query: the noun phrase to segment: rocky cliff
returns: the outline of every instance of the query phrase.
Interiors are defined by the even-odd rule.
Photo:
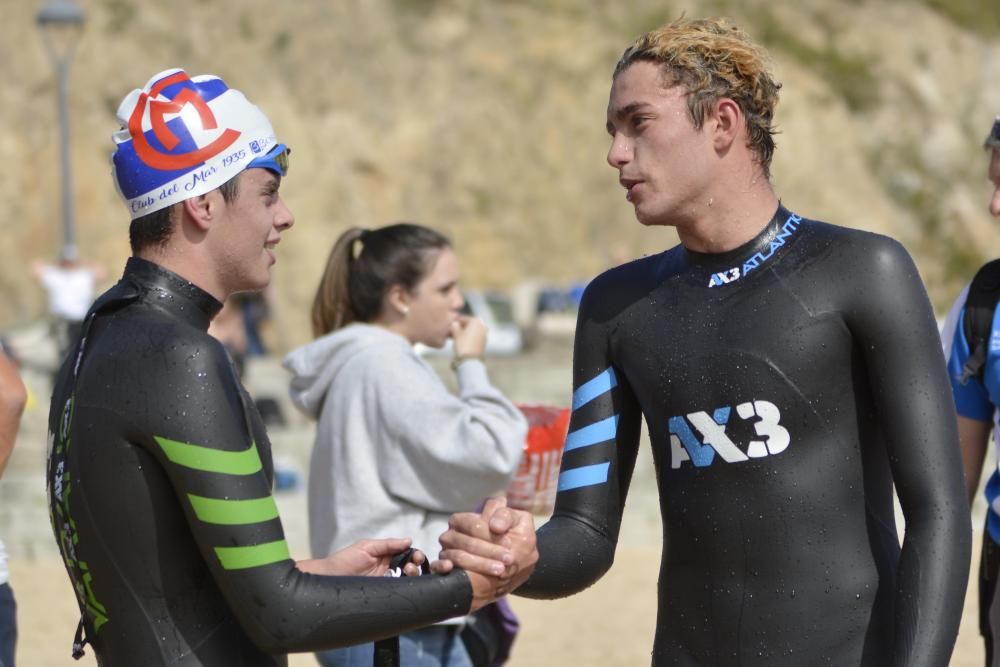
[[[993,116],[1000,112],[1000,5],[994,0],[841,0],[672,2],[636,0],[607,3],[577,1],[311,0],[179,0],[159,2],[89,0],[81,3],[88,18],[71,71],[72,162],[79,243],[83,254],[117,272],[127,254],[127,216],[111,185],[109,162],[115,109],[124,94],[168,66],[221,75],[267,111],[280,136],[293,147],[292,170],[282,190],[298,221],[281,243],[274,275],[277,344],[283,348],[308,338],[307,308],[328,250],[338,233],[350,225],[374,226],[397,220],[419,221],[445,230],[456,241],[467,286],[509,287],[533,277],[558,283],[588,278],[620,259],[660,250],[677,241],[671,230],[639,228],[604,157],[608,141],[604,127],[610,73],[621,51],[636,35],[679,15],[729,15],[770,48],[782,89],[773,180],[786,205],[803,214],[896,236],[914,253],[936,306],[943,309],[982,258],[998,254],[996,228],[985,211],[988,191],[981,142]],[[34,25],[36,3],[7,2],[0,30],[1,107],[0,160],[6,167],[0,197],[5,203],[7,261],[0,263],[0,330],[17,326],[44,314],[43,297],[27,271],[31,258],[53,258],[61,244],[58,141],[54,74]]]

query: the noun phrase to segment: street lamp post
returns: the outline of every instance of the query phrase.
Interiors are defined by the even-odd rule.
[[[74,211],[72,203],[72,179],[69,150],[68,78],[71,61],[84,21],[83,11],[72,0],[49,0],[38,12],[36,18],[46,49],[55,67],[57,78],[61,159],[63,242],[61,259],[75,259],[77,254],[75,238]]]

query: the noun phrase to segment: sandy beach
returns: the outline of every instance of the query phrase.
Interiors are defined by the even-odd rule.
[[[648,665],[655,617],[656,584],[661,536],[653,470],[648,444],[644,444],[636,466],[614,567],[603,579],[585,592],[559,601],[538,601],[512,597],[512,604],[522,623],[510,664],[515,667],[566,665],[581,667]],[[10,553],[11,580],[19,606],[18,666],[27,667],[87,666],[96,664],[91,651],[78,663],[69,656],[79,614],[67,577],[56,552],[47,516],[44,482],[46,404],[39,397],[48,395],[43,350],[37,360],[29,346],[23,374],[33,396],[22,422],[17,447],[0,489],[0,534]],[[489,360],[490,371],[497,385],[519,402],[564,405],[569,403],[569,337],[544,341],[522,356]],[[247,385],[256,397],[270,397],[283,406],[285,423],[272,426],[270,432],[277,464],[302,482],[312,437],[312,425],[286,404],[286,378],[276,358],[257,358],[249,366]],[[308,557],[304,486],[299,485],[275,495],[293,557]],[[981,666],[984,652],[978,635],[974,567],[959,638],[951,665],[958,667]],[[291,655],[290,666],[301,667],[316,664],[310,654]],[[977,506],[975,524],[982,525],[982,507]],[[447,359],[432,361],[446,370]],[[973,552],[978,559],[979,534]]]
[[[522,623],[510,664],[515,667],[548,667],[558,665],[623,667],[648,664],[655,616],[655,582],[659,556],[656,548],[620,548],[615,566],[599,583],[581,594],[559,601],[538,601],[512,597],[512,604]],[[96,665],[92,652],[77,662],[70,657],[70,648],[78,614],[61,562],[54,559],[12,562],[12,572],[19,608],[18,664],[22,667],[72,665]],[[951,663],[952,667],[975,667],[983,664],[983,651],[976,625],[975,594],[968,596],[957,646]],[[310,655],[299,654],[290,656],[291,667],[304,667],[317,664]]]

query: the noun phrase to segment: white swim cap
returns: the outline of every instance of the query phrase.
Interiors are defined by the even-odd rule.
[[[112,135],[117,147],[113,156],[113,172],[115,183],[129,210],[133,220],[187,199],[214,190],[250,166],[268,168],[283,176],[287,168],[287,147],[277,141],[268,118],[239,91],[229,88],[220,77],[205,75],[190,78],[182,69],[171,69],[153,76],[142,90],[133,90],[122,102],[116,114],[123,128]]]

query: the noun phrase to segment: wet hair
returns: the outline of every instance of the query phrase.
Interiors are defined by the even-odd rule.
[[[743,30],[722,18],[688,19],[683,17],[643,35],[623,53],[614,70],[613,79],[637,61],[646,61],[660,65],[665,87],[681,86],[686,90],[689,114],[696,128],[700,128],[712,105],[721,98],[728,98],[737,103],[745,116],[749,147],[753,150],[765,174],[769,176],[769,169],[775,146],[773,136],[777,131],[771,126],[781,84],[773,79],[767,68],[767,56],[765,50],[751,41]]]
[[[432,269],[438,253],[452,245],[446,236],[432,229],[411,223],[398,223],[368,231],[357,227],[350,228],[339,237],[330,253],[312,305],[311,316],[314,336],[319,337],[356,321],[371,322],[379,315],[384,297],[395,284],[411,292]],[[355,254],[355,243],[360,244],[360,250]]]
[[[129,230],[130,246],[134,255],[138,255],[142,250],[152,247],[164,247],[172,236],[174,219],[172,213],[177,203],[133,220],[130,225]],[[239,193],[239,173],[217,188],[226,203],[231,203],[236,199]]]

